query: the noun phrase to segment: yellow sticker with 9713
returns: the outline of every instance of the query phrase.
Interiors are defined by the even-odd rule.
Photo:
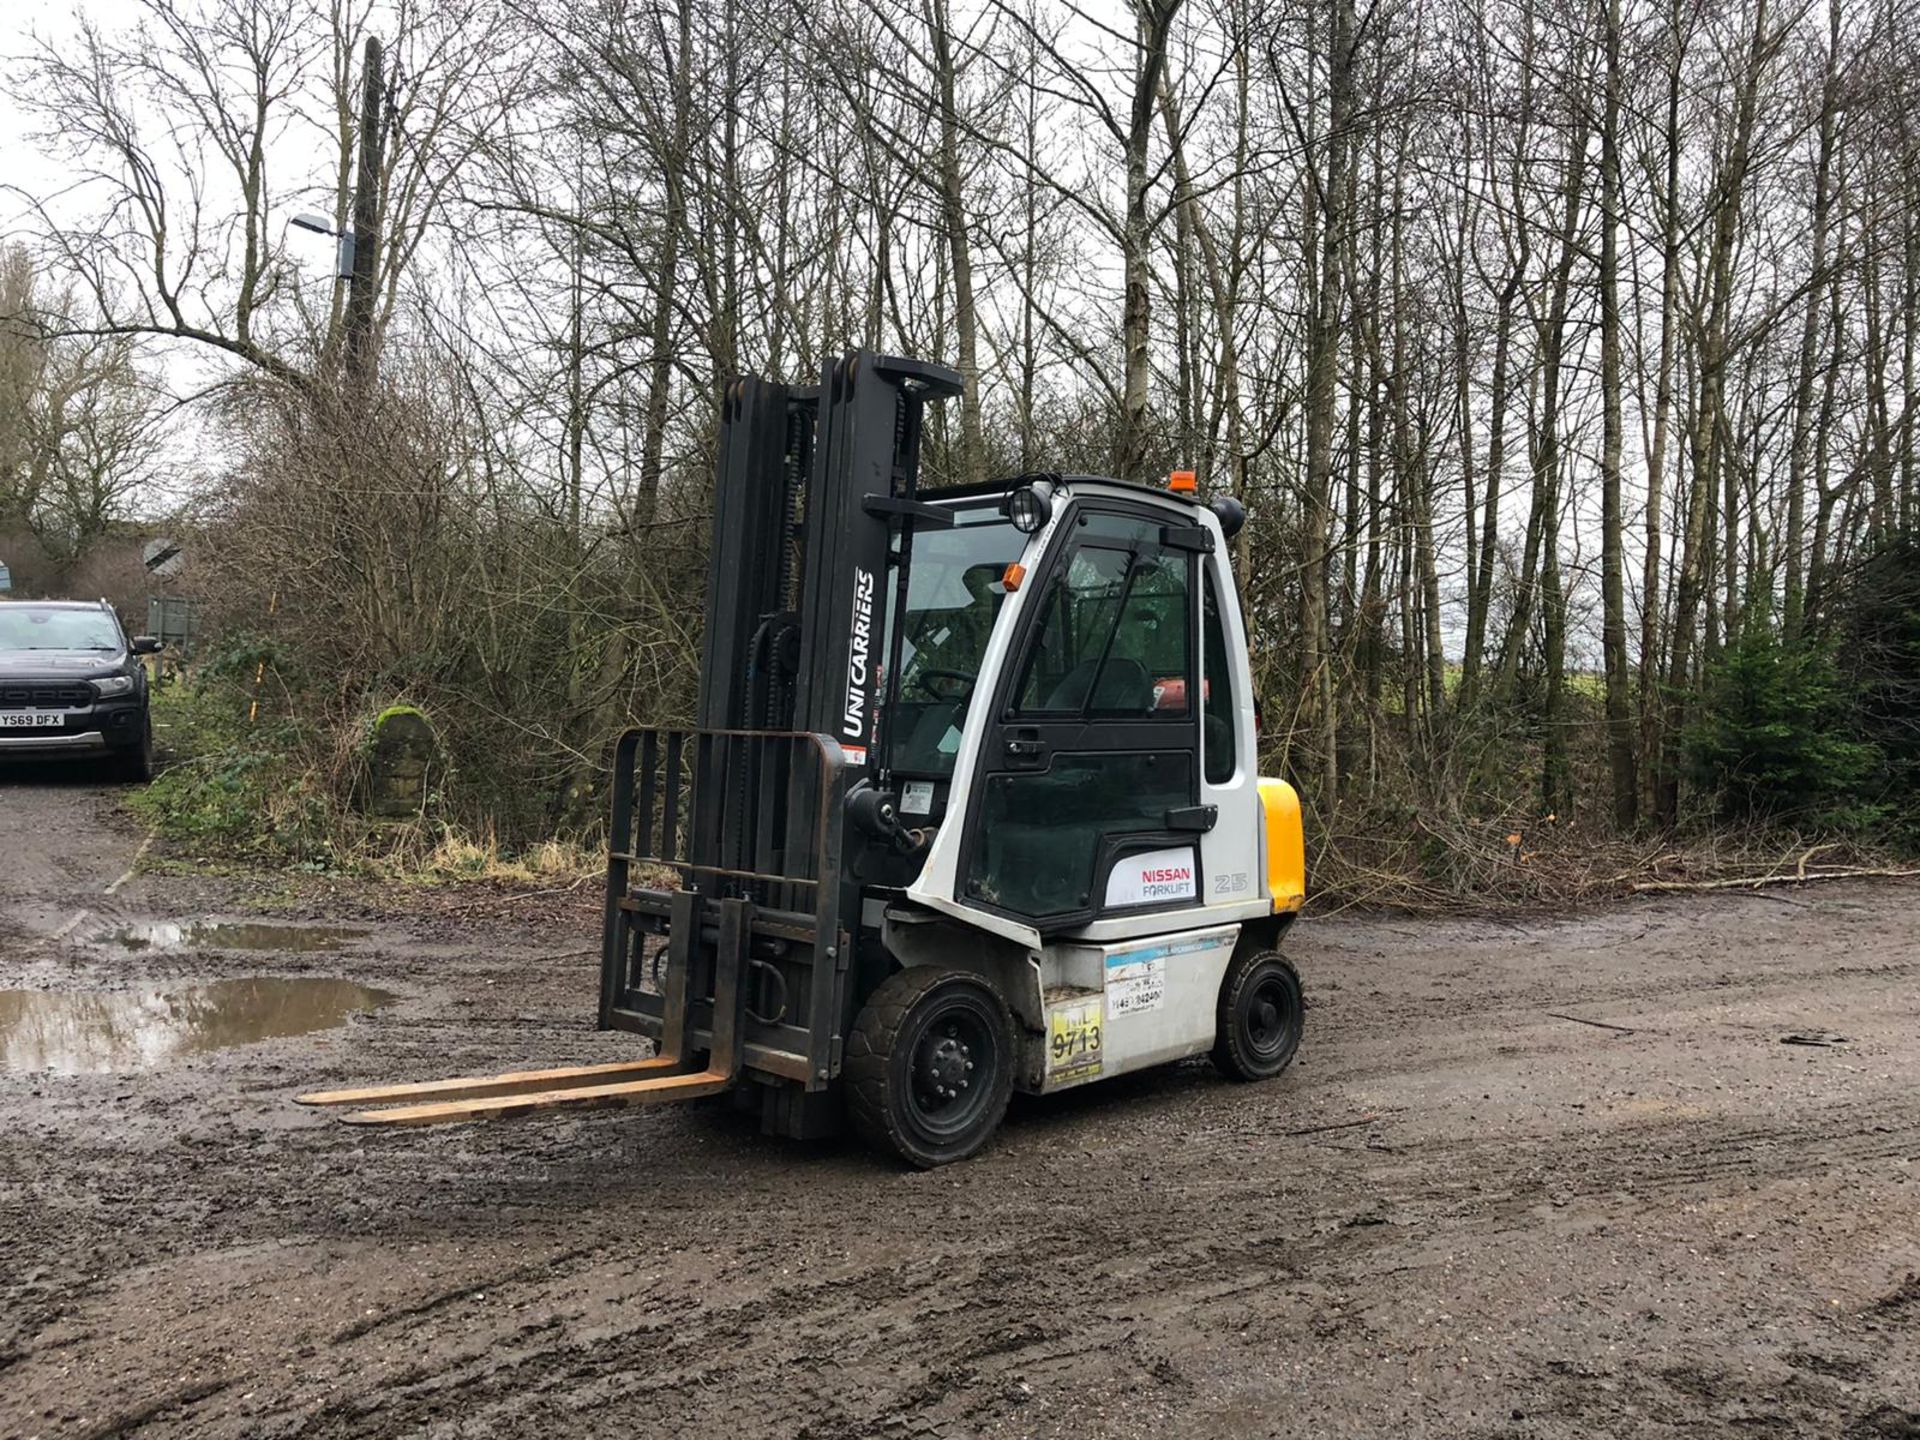
[[[1049,1079],[1055,1083],[1090,1078],[1101,1073],[1104,1011],[1104,999],[1096,998],[1057,1006],[1049,1010]]]

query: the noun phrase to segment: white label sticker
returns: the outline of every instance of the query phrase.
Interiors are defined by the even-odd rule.
[[[902,814],[930,815],[934,796],[934,784],[930,781],[909,781],[903,785],[900,809]]]
[[[1237,937],[1237,929],[1181,938],[1109,953],[1105,961],[1105,992],[1108,1017],[1160,1010],[1166,994],[1169,961],[1180,964],[1183,957],[1230,948]]]
[[[1108,956],[1106,963],[1106,996],[1109,1016],[1155,1011],[1160,1008],[1166,994],[1166,957],[1164,952],[1135,952]]]
[[[1163,849],[1126,857],[1116,862],[1108,878],[1105,902],[1110,907],[1192,899],[1197,895],[1196,856],[1192,847]]]

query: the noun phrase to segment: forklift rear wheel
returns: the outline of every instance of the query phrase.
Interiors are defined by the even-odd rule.
[[[1300,1044],[1304,1027],[1304,1001],[1301,983],[1292,963],[1275,952],[1249,952],[1235,957],[1223,981],[1217,1014],[1217,1036],[1211,1059],[1217,1068],[1234,1080],[1255,1081],[1275,1077],[1290,1064]]]
[[[863,1139],[924,1169],[969,1157],[982,1147],[1003,1119],[1011,1094],[1014,1034],[1005,1004],[987,981],[969,972],[912,966],[889,977],[870,997],[846,1042],[844,1074],[850,1119]]]

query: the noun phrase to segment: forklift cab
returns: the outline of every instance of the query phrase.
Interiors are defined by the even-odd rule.
[[[1059,935],[1095,934],[1110,920],[1130,928],[1190,925],[1195,910],[1272,911],[1260,867],[1242,844],[1208,843],[1215,830],[1235,837],[1259,830],[1251,678],[1219,513],[1175,495],[1090,477],[1023,478],[988,495],[955,498],[955,524],[915,536],[905,611],[899,698],[884,731],[902,823],[931,828],[919,873],[904,888],[908,898],[1029,946]]]

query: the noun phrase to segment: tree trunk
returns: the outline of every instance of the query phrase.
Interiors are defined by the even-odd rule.
[[[976,484],[986,479],[986,450],[983,436],[972,253],[959,151],[959,119],[956,100],[956,69],[952,53],[947,0],[928,0],[928,20],[939,91],[940,115],[939,180],[943,222],[949,246],[954,294],[953,308],[958,364],[964,387],[960,400],[961,442],[955,470],[961,483]]]
[[[654,308],[648,333],[651,349],[638,490],[630,522],[636,534],[651,526],[657,515],[672,373],[673,324],[681,238],[686,226],[686,160],[688,151],[692,53],[691,23],[693,0],[681,0],[678,13],[677,52],[673,79],[675,114],[666,155],[662,157],[661,178],[666,200],[655,280]]]
[[[382,50],[379,38],[370,36],[365,45],[364,91],[359,138],[359,157],[353,208],[353,261],[345,323],[346,373],[349,389],[363,400],[372,385],[376,361],[375,315],[379,281],[380,219],[380,191],[383,162],[383,115]]]
[[[1124,302],[1123,307],[1124,376],[1120,440],[1115,473],[1124,480],[1145,481],[1150,427],[1151,224],[1149,214],[1149,146],[1160,81],[1167,62],[1168,38],[1181,0],[1136,0],[1137,49],[1132,100],[1125,146],[1125,211],[1123,229]]]
[[[1831,211],[1831,169],[1835,125],[1842,0],[1829,0],[1829,40],[1821,93],[1812,212],[1812,265],[1807,287],[1798,361],[1788,485],[1785,549],[1784,633],[1790,642],[1799,638],[1804,622],[1805,497],[1812,446],[1816,370]]]
[[[1237,333],[1239,296],[1197,199],[1183,144],[1177,99],[1163,78],[1161,89],[1162,120],[1173,164],[1178,204],[1193,242],[1197,246],[1218,334],[1219,355],[1217,385],[1225,418],[1230,491],[1235,497],[1244,499],[1244,442],[1241,417],[1242,401]],[[1236,568],[1244,567],[1247,530],[1243,529],[1233,542],[1236,548]],[[1240,107],[1237,147],[1240,163],[1244,164],[1245,108]],[[1244,102],[1244,56],[1239,62],[1242,79],[1240,93]],[[1236,189],[1236,217],[1242,203]],[[1202,480],[1217,480],[1216,476],[1207,473]]]
[[[1579,253],[1578,238],[1588,126],[1584,108],[1574,121],[1567,154],[1558,252],[1547,316],[1541,330],[1541,418],[1534,451],[1533,528],[1537,527],[1546,688],[1543,721],[1542,802],[1548,814],[1562,814],[1572,808],[1572,777],[1567,748],[1565,698],[1566,603],[1558,551],[1562,498],[1561,411],[1564,395],[1564,350],[1572,272]],[[1528,580],[1524,577],[1502,670],[1510,682],[1527,624]]]
[[[1652,439],[1649,447],[1641,605],[1640,701],[1641,751],[1648,779],[1647,809],[1660,811],[1659,795],[1662,784],[1660,633],[1662,553],[1670,425],[1672,413],[1681,236],[1679,178],[1682,145],[1681,124],[1682,69],[1685,55],[1679,0],[1669,15],[1669,60],[1663,133],[1665,169],[1660,198],[1662,219],[1660,328]]]
[[[1691,429],[1692,473],[1668,673],[1667,715],[1664,728],[1658,818],[1670,826],[1678,817],[1679,744],[1686,710],[1685,693],[1690,677],[1695,612],[1710,579],[1706,572],[1710,514],[1720,476],[1719,457],[1723,447],[1724,373],[1727,357],[1727,332],[1734,288],[1733,257],[1749,159],[1761,77],[1779,37],[1767,28],[1767,0],[1759,0],[1745,71],[1741,79],[1729,148],[1713,187],[1710,211],[1713,227],[1706,264],[1708,289],[1705,314],[1695,323],[1699,353],[1696,412]],[[1714,629],[1711,612],[1708,620],[1709,646]]]
[[[1619,139],[1622,83],[1621,64],[1621,0],[1608,0],[1605,41],[1605,93],[1601,140],[1602,230],[1600,254],[1601,380],[1603,407],[1603,644],[1609,760],[1615,825],[1626,830],[1637,820],[1638,789],[1631,708],[1624,591],[1624,546],[1622,504],[1622,468],[1623,428],[1618,263],[1621,190]]]
[[[1328,607],[1328,570],[1332,537],[1333,435],[1339,360],[1341,291],[1350,238],[1349,219],[1343,210],[1354,100],[1352,74],[1355,38],[1354,0],[1332,0],[1333,22],[1328,42],[1329,114],[1324,166],[1313,182],[1317,190],[1320,261],[1308,330],[1307,379],[1307,452],[1302,565],[1302,637],[1304,666],[1317,750],[1319,799],[1329,810],[1337,801],[1339,780],[1338,719]]]

